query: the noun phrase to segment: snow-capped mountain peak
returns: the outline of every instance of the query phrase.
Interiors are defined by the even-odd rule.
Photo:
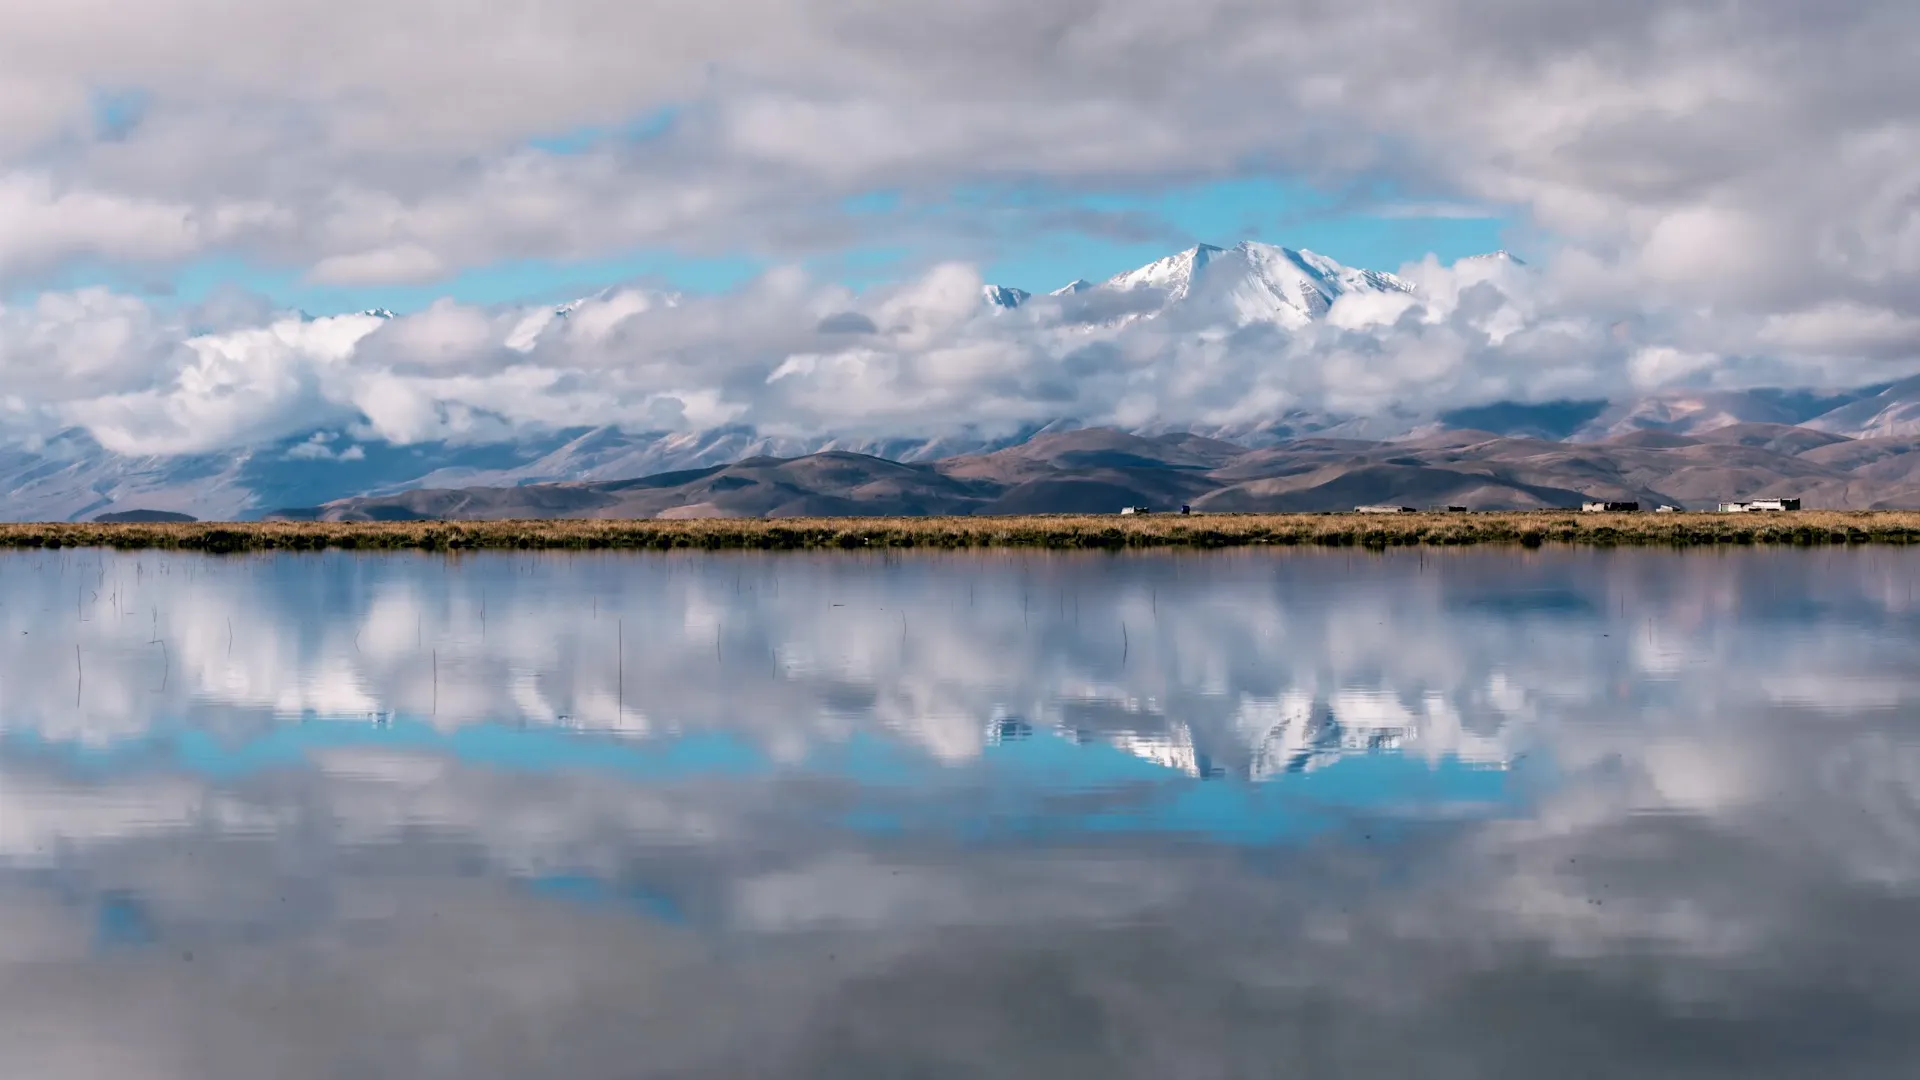
[[[1101,288],[1123,291],[1153,287],[1165,293],[1169,307],[1179,306],[1236,327],[1263,321],[1296,329],[1324,315],[1339,297],[1352,293],[1413,293],[1413,286],[1391,274],[1349,267],[1317,253],[1245,240],[1229,249],[1202,244],[1109,279]]]
[[[1111,277],[1102,287],[1115,290],[1156,289],[1165,292],[1170,301],[1183,299],[1189,294],[1195,280],[1215,258],[1224,253],[1224,249],[1205,244],[1200,244],[1136,269]]]
[[[1503,249],[1499,249],[1494,251],[1462,258],[1459,262],[1504,262],[1519,266],[1527,265],[1525,261]]]
[[[1032,295],[1027,291],[1007,286],[989,284],[982,287],[985,301],[992,306],[1003,309],[1017,308]]]

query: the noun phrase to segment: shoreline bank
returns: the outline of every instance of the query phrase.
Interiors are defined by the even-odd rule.
[[[1102,515],[999,517],[634,520],[570,519],[476,521],[159,523],[0,523],[0,548],[30,549],[90,547],[224,552],[302,550],[857,550],[877,548],[1115,550],[1149,548],[1208,549],[1267,545],[1382,548],[1412,546],[1517,545],[1660,546],[1890,544],[1920,544],[1920,511],[1650,514],[1543,511],[1514,513]]]

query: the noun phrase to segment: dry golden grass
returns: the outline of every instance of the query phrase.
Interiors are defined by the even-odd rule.
[[[162,524],[46,523],[0,524],[0,547],[78,547],[151,548],[214,551],[353,549],[371,550],[586,549],[751,549],[755,550],[1013,547],[1071,549],[1162,547],[1210,548],[1255,545],[1367,546],[1505,544],[1650,545],[1920,543],[1920,511],[1712,514],[1588,514],[1554,511],[1518,513],[1368,515],[1352,514],[1252,514],[798,519],[610,520],[594,519],[360,523],[269,522]]]

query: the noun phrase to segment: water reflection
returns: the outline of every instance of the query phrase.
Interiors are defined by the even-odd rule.
[[[66,1077],[1230,1076],[1853,1075],[1903,1075],[1920,1055],[1905,1020],[1920,993],[1903,926],[1920,911],[1918,553],[1880,549],[1822,552],[1244,553],[1198,557],[195,557],[70,551],[0,555],[0,1048],[20,1074]]]

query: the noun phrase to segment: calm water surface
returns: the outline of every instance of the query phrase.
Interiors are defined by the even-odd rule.
[[[0,1072],[51,1080],[633,1077],[1912,1077],[1920,1069],[1920,552],[1253,553],[1149,557],[313,556],[222,558],[67,551],[0,555]]]

